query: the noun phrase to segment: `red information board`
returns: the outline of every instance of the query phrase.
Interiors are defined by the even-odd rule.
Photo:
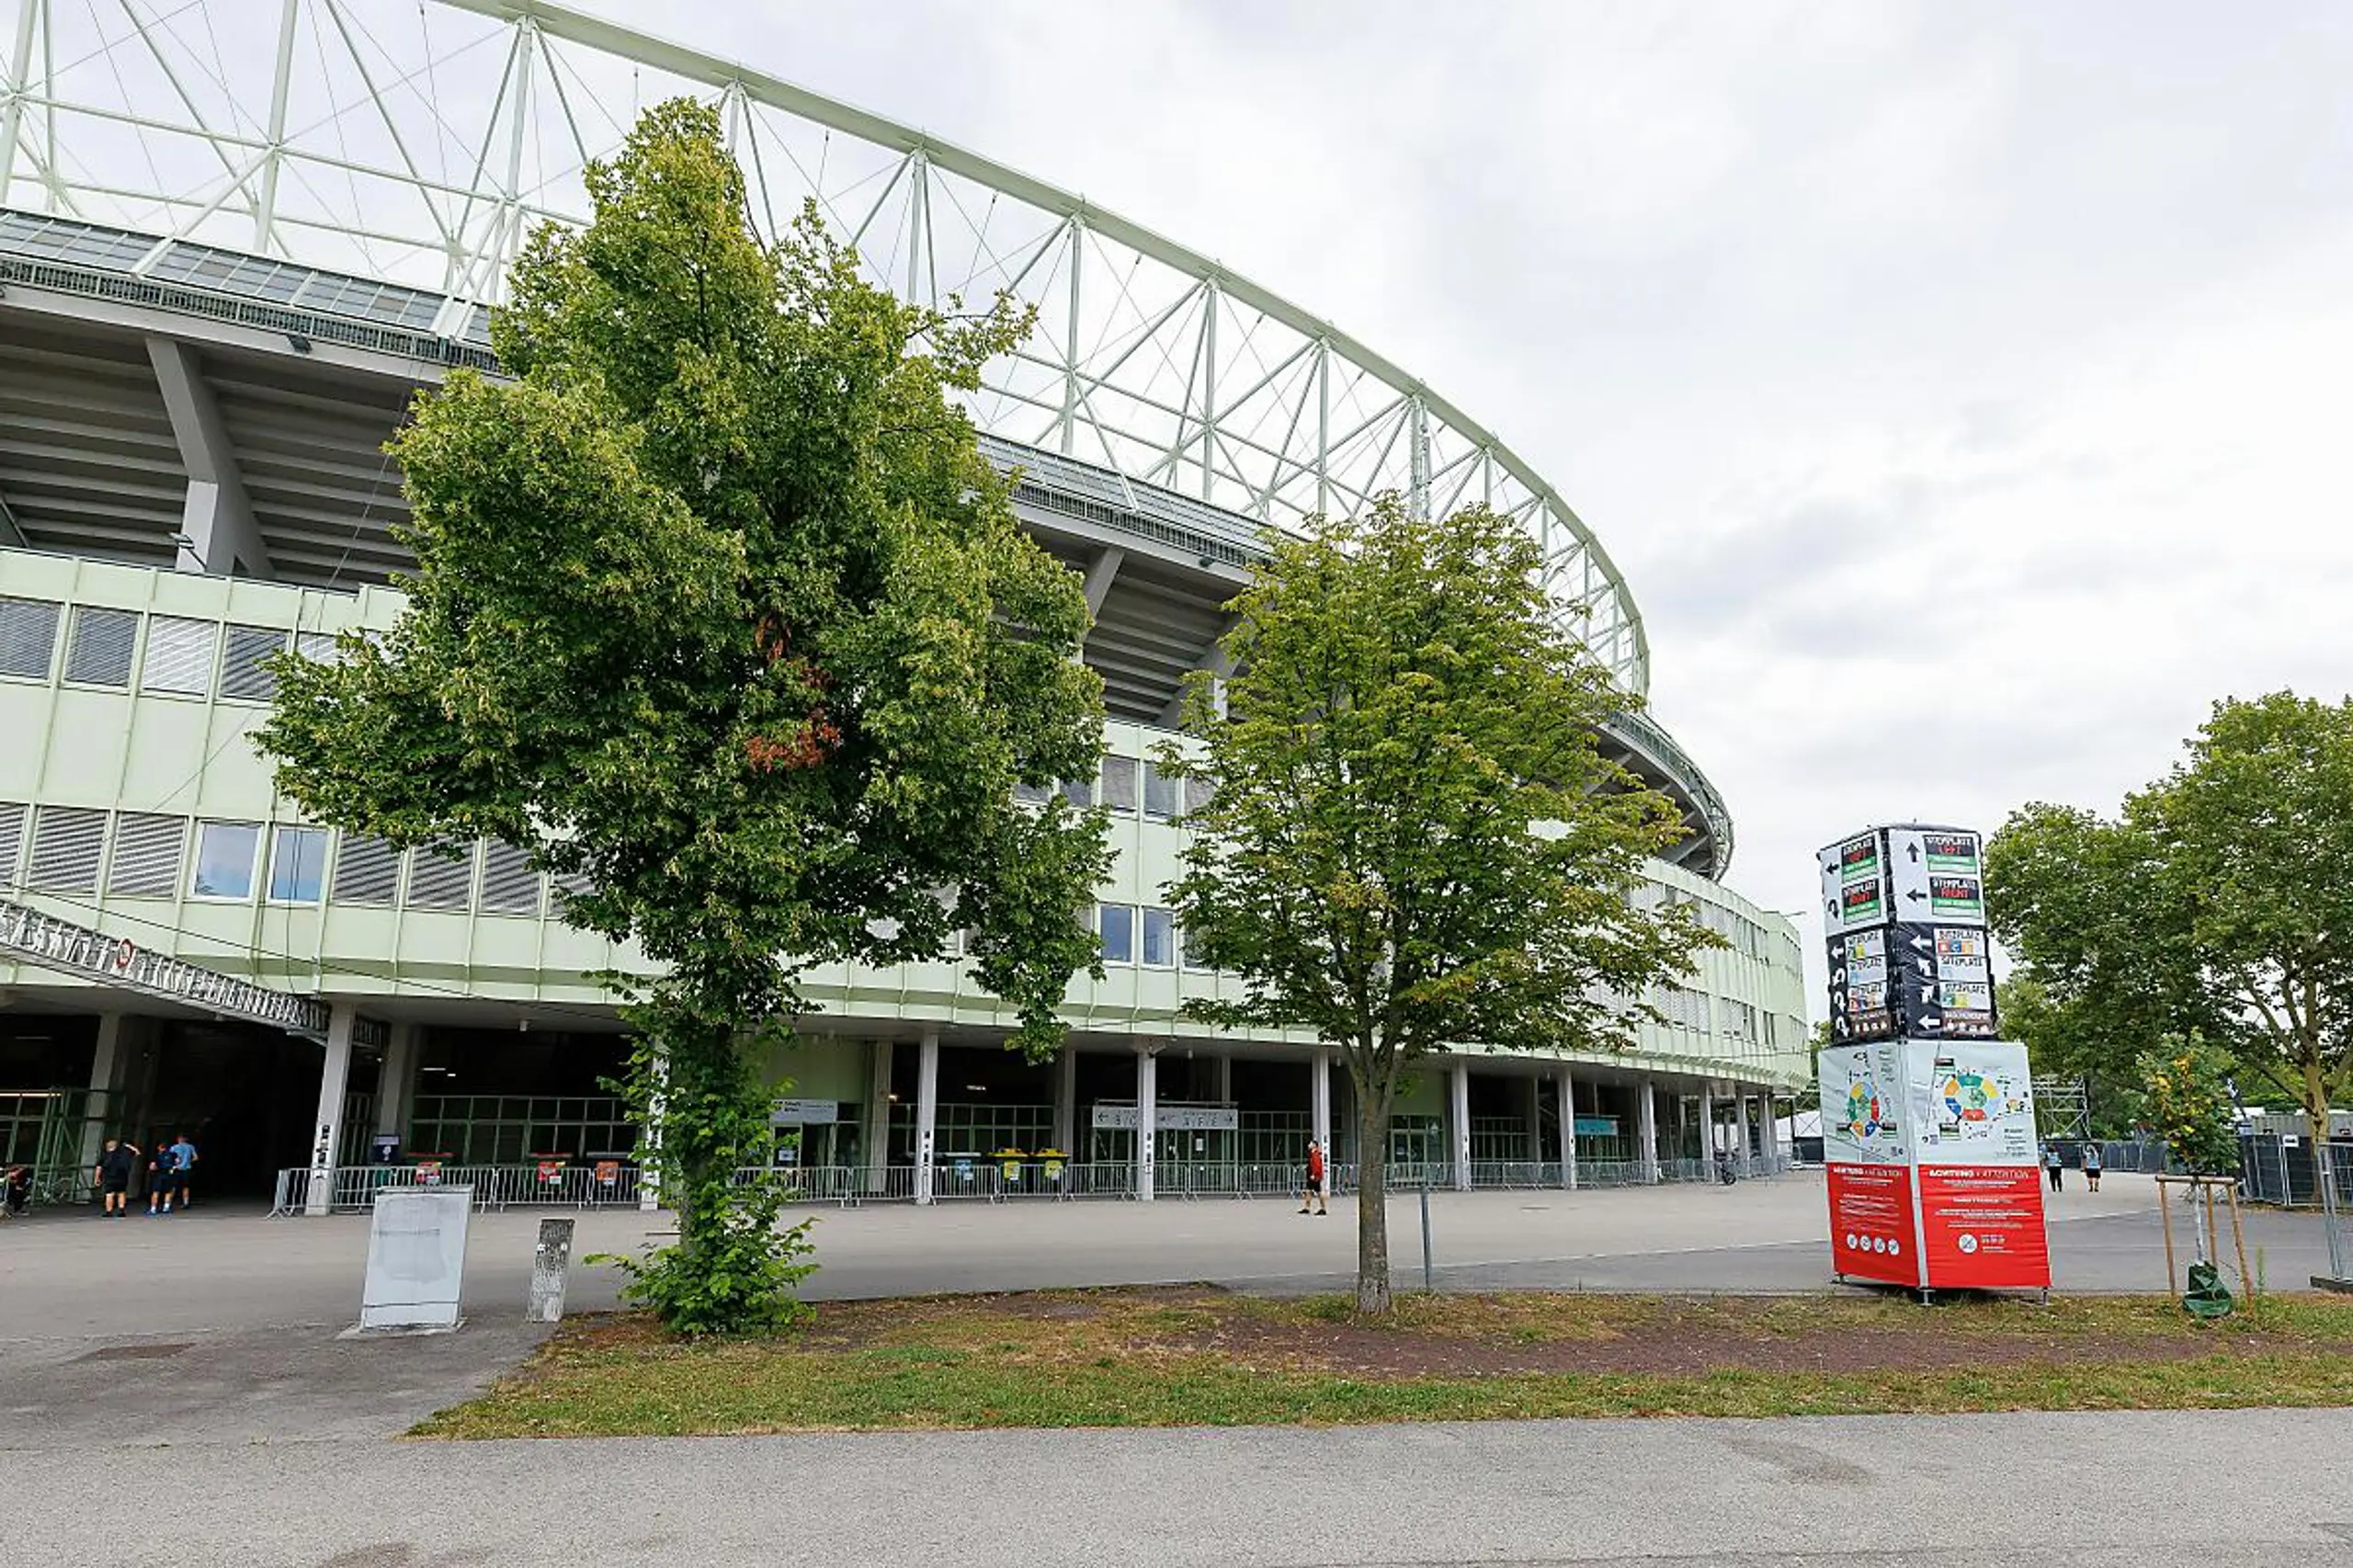
[[[2043,1289],[2050,1284],[2050,1269],[2040,1171],[2029,1165],[1923,1165],[1917,1174],[1929,1284],[1938,1289]]]
[[[1921,1284],[1920,1261],[1915,1243],[1913,1172],[1907,1165],[1834,1164],[1826,1166],[1834,1271],[1842,1276],[1917,1287]]]
[[[2003,1041],[1902,1040],[1826,1049],[1819,1055],[1834,1270],[1840,1276],[1925,1289],[2048,1289],[2050,1269],[2028,1062],[2023,1046]]]

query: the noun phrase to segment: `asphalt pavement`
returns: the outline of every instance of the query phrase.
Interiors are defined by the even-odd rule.
[[[1441,1425],[1358,1428],[1036,1432],[493,1443],[325,1442],[7,1453],[0,1563],[31,1565],[142,1557],[188,1568],[580,1568],[580,1564],[660,1568],[807,1561],[888,1568],[1432,1568],[1458,1564],[1674,1564],[1680,1568],[2037,1568],[2195,1563],[2212,1568],[2353,1563],[2353,1413],[2245,1412]]]

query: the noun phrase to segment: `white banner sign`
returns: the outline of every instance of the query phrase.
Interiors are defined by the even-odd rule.
[[[784,1099],[779,1101],[771,1116],[771,1124],[779,1126],[835,1123],[838,1119],[839,1103],[832,1100],[821,1101],[811,1099]]]
[[[1168,1105],[1156,1108],[1154,1125],[1160,1131],[1231,1131],[1238,1130],[1238,1111],[1233,1108],[1179,1106]],[[1138,1110],[1135,1106],[1097,1104],[1092,1108],[1091,1125],[1096,1130],[1134,1130],[1138,1125]]]

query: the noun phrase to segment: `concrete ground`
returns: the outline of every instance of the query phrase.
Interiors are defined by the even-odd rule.
[[[355,1314],[367,1233],[362,1220],[272,1221],[254,1212],[206,1210],[157,1221],[55,1215],[0,1227],[0,1566],[82,1561],[131,1551],[190,1568],[418,1568],[474,1563],[681,1565],[801,1560],[883,1565],[1276,1564],[1299,1568],[1678,1563],[1687,1568],[1984,1568],[2149,1562],[2353,1563],[2353,1412],[2261,1412],[1718,1422],[1537,1423],[1313,1430],[1038,1432],[458,1445],[384,1441],[428,1412],[468,1396],[529,1350],[539,1334],[519,1323],[539,1212],[476,1216],[469,1256],[466,1326],[452,1335],[358,1341],[336,1336]],[[1267,1201],[824,1210],[814,1293],[839,1296],[1204,1278],[1267,1291],[1334,1287],[1348,1278],[1355,1230],[1350,1204],[1320,1220]],[[1824,1289],[1824,1197],[1818,1177],[1768,1183],[1594,1193],[1435,1195],[1432,1225],[1442,1288]],[[2115,1176],[2098,1199],[2072,1189],[2054,1205],[2052,1238],[2063,1288],[2154,1289],[2162,1270],[2149,1184]],[[2312,1221],[2270,1216],[2256,1222],[2275,1279],[2320,1256]],[[639,1245],[651,1226],[635,1211],[581,1215],[576,1254]],[[1393,1204],[1392,1247],[1409,1282],[1420,1267],[1416,1200]],[[572,1305],[610,1305],[611,1272],[574,1263]]]
[[[803,1561],[875,1568],[1272,1568],[1673,1563],[1680,1568],[2108,1568],[2119,1563],[2201,1563],[2216,1568],[2353,1564],[2353,1412],[2242,1412],[1811,1419],[1766,1423],[1677,1420],[1302,1429],[1018,1432],[563,1442],[220,1444],[0,1454],[0,1562],[32,1565],[141,1556],[185,1568],[576,1568],[581,1563],[663,1568]]]
[[[368,1233],[364,1219],[271,1220],[254,1210],[200,1209],[188,1215],[109,1221],[57,1213],[0,1227],[0,1449],[111,1447],[164,1430],[182,1440],[244,1442],[388,1435],[471,1394],[529,1351],[540,1333],[519,1322],[540,1210],[475,1215],[467,1256],[466,1326],[457,1335],[358,1341],[336,1337],[356,1317]],[[858,1297],[1058,1286],[1206,1280],[1269,1292],[1345,1289],[1353,1278],[1354,1206],[1343,1199],[1327,1218],[1301,1218],[1289,1201],[1229,1199],[1152,1204],[1048,1204],[817,1210],[814,1233],[824,1267],[808,1284],[813,1297]],[[1767,1182],[1586,1192],[1433,1194],[1433,1247],[1439,1287],[1749,1291],[1827,1290],[1824,1200],[1818,1175]],[[2120,1175],[2096,1198],[2074,1185],[2052,1205],[2054,1268],[2061,1290],[2160,1290],[2164,1273],[2152,1183]],[[594,1252],[634,1250],[665,1221],[631,1210],[579,1214],[569,1305],[579,1312],[615,1304],[617,1273],[578,1260]],[[2325,1261],[2316,1220],[2268,1214],[2251,1221],[2250,1244],[2277,1283],[2299,1284]],[[1392,1249],[1401,1284],[1419,1284],[1418,1199],[1392,1200]]]

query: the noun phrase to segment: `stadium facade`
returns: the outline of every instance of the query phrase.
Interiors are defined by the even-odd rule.
[[[562,892],[501,844],[410,851],[316,827],[277,794],[249,738],[272,696],[265,656],[398,617],[400,480],[381,449],[415,393],[459,365],[494,370],[484,324],[528,228],[582,215],[581,164],[618,142],[637,107],[682,91],[718,101],[765,226],[813,200],[881,281],[925,301],[1006,290],[1039,306],[1039,331],[971,403],[991,459],[1014,472],[1022,524],[1085,581],[1111,720],[1102,773],[1065,788],[1110,809],[1120,860],[1094,914],[1108,975],[1072,985],[1069,1050],[1034,1067],[1001,1049],[1011,1022],[955,960],[816,971],[802,1038],[772,1063],[813,1194],[928,1198],[1047,1190],[1150,1196],[1285,1187],[1311,1135],[1354,1157],[1344,1078],[1303,1035],[1215,1033],[1177,1019],[1180,1003],[1234,983],[1191,965],[1159,891],[1177,868],[1182,796],[1151,762],[1187,672],[1214,665],[1224,603],[1249,574],[1257,529],[1393,493],[1437,515],[1481,500],[1519,518],[1541,542],[1561,613],[1633,699],[1647,688],[1651,652],[1632,597],[1598,541],[1553,490],[1491,432],[1370,348],[1207,257],[1010,169],[745,67],[535,2],[215,1],[157,20],[13,0],[0,10],[0,1159],[39,1165],[45,1191],[71,1189],[104,1131],[193,1133],[215,1188],[330,1203],[362,1193],[379,1141],[528,1196],[629,1200],[636,1132],[601,1085],[624,1050],[615,1006],[586,974],[640,960],[562,922]],[[1466,1051],[1433,1063],[1392,1127],[1392,1154],[1458,1185],[1654,1180],[1701,1173],[1710,1149],[1771,1161],[1771,1097],[1803,1082],[1806,1025],[1795,927],[1723,888],[1733,820],[1701,770],[1631,701],[1605,743],[1681,808],[1689,835],[1651,870],[1645,897],[1690,904],[1724,938],[1627,1054],[1541,1058]]]

